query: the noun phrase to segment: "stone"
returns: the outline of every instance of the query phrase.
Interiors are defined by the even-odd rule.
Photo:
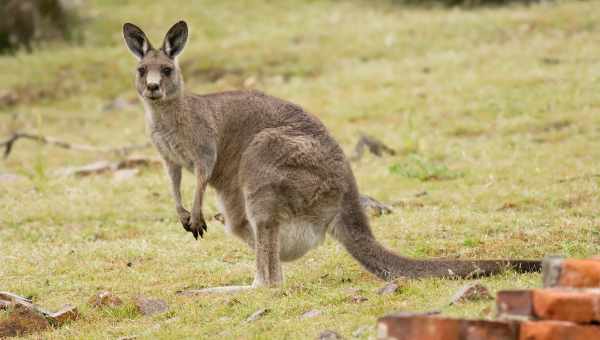
[[[367,212],[370,216],[380,216],[390,214],[394,211],[389,205],[384,204],[369,196],[364,195],[360,195],[360,203],[366,213]]]
[[[82,177],[96,174],[100,174],[112,171],[114,169],[114,165],[108,161],[99,161],[82,166],[74,167],[68,167],[56,170],[55,174],[61,176],[78,176]]]
[[[122,300],[111,292],[109,291],[101,291],[93,296],[88,303],[93,307],[107,307],[114,308],[119,306],[123,304]]]
[[[139,313],[143,315],[152,315],[162,313],[168,310],[168,304],[164,300],[158,299],[149,299],[143,296],[139,296],[134,299],[134,304]]]
[[[484,285],[479,282],[473,282],[475,283],[470,283],[464,286],[455,293],[451,300],[450,305],[451,305],[468,301],[476,301],[486,299],[492,299],[488,289]]]
[[[398,291],[400,287],[397,282],[389,282],[387,283],[377,291],[379,295],[387,295],[392,294]]]
[[[70,305],[64,305],[58,312],[50,313],[46,316],[52,325],[56,326],[60,326],[69,321],[77,320],[80,316],[77,307]]]
[[[331,330],[324,330],[318,335],[317,339],[320,340],[340,340],[344,338],[336,332]]]
[[[118,170],[113,173],[113,180],[116,182],[120,182],[128,180],[135,177],[139,172],[139,169],[120,169],[122,170]]]
[[[355,303],[361,303],[369,300],[365,297],[360,295],[354,295],[350,297],[350,302]]]
[[[127,158],[116,163],[115,168],[119,170],[124,169],[130,169],[144,167],[162,167],[163,163],[160,159],[156,158],[143,157],[139,156],[132,156]]]
[[[9,173],[0,173],[0,183],[10,183],[19,181],[25,179],[25,178],[26,177],[15,174]]]
[[[302,316],[300,316],[304,319],[309,318],[319,317],[318,316],[322,315],[322,312],[319,310],[310,310],[302,314]]]
[[[261,318],[265,315],[271,311],[269,309],[261,308],[263,309],[259,309],[249,316],[246,320],[246,322],[253,322]]]

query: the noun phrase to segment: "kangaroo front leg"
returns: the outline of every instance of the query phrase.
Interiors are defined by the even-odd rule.
[[[280,259],[279,238],[279,225],[273,222],[260,222],[255,225],[256,235],[255,245],[256,259],[256,273],[253,287],[264,287],[262,286],[272,287],[281,286],[283,278]]]
[[[198,236],[203,237],[204,232],[207,231],[207,226],[203,215],[202,208],[203,199],[204,193],[206,189],[207,183],[207,176],[205,172],[205,168],[200,164],[195,165],[196,187],[190,222],[190,229],[195,239],[198,239]]]
[[[176,211],[182,225],[186,231],[191,231],[190,226],[191,215],[184,207],[182,203],[181,193],[180,189],[181,185],[182,167],[176,164],[167,161],[166,164],[167,171],[171,181],[171,189],[175,202]]]

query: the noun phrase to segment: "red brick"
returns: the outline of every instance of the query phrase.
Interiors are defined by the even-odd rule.
[[[563,290],[539,289],[533,291],[533,303],[534,315],[540,319],[549,320],[559,320],[583,323],[588,323],[594,321],[600,321],[600,290]]]
[[[600,262],[597,258],[584,260],[548,258],[544,260],[543,267],[543,279],[545,287],[560,287],[583,288],[600,288]]]
[[[496,300],[497,310],[498,315],[503,316],[516,316],[533,317],[533,305],[532,290],[508,290],[498,292]]]
[[[415,315],[404,315],[400,316],[387,316],[378,320],[378,339],[385,339],[408,340],[517,340],[518,327],[514,323],[506,322],[479,320],[469,320],[446,318],[437,316]]]
[[[578,325],[570,322],[560,321],[531,321],[527,322],[524,322],[520,325],[519,340],[591,340],[600,339],[600,327],[596,326],[590,326]]]
[[[537,289],[529,291],[525,290],[509,291],[502,291],[497,294],[497,302],[498,314],[505,316],[521,316],[546,320],[556,320],[569,321],[581,323],[589,323],[595,321],[600,321],[600,290],[596,289],[566,290],[568,289]]]

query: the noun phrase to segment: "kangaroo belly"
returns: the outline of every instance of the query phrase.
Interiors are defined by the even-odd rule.
[[[325,228],[311,223],[299,220],[295,220],[281,224],[280,227],[280,259],[283,261],[292,261],[304,255],[310,250],[322,244],[325,238]]]

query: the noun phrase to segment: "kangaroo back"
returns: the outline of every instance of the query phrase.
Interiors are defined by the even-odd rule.
[[[397,255],[382,246],[375,238],[371,230],[366,216],[359,202],[359,196],[354,179],[352,181],[353,185],[344,195],[341,212],[334,222],[332,234],[363,267],[378,277],[384,280],[389,280],[399,277],[415,278],[430,277],[461,277],[465,278],[495,274],[507,268],[514,269],[521,272],[541,271],[541,261],[488,260],[417,260]]]

